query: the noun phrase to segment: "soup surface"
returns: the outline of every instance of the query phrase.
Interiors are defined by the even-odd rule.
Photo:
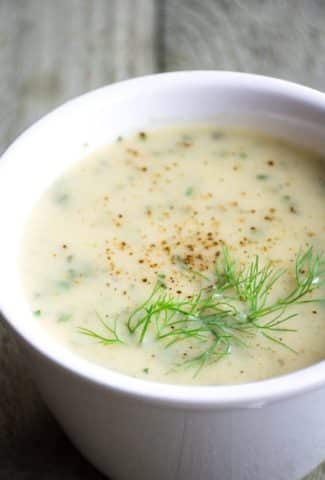
[[[220,384],[253,381],[286,373],[325,359],[325,309],[322,302],[299,304],[292,291],[298,293],[294,269],[299,254],[298,274],[304,281],[315,266],[308,291],[319,286],[321,262],[317,255],[323,248],[325,236],[325,172],[322,160],[315,155],[278,140],[250,132],[220,129],[213,125],[185,125],[138,133],[126,138],[118,138],[116,142],[84,159],[59,178],[41,198],[32,213],[22,244],[22,277],[34,315],[51,336],[71,350],[89,360],[132,376],[169,383],[192,384]],[[325,297],[324,287],[300,297],[307,300]],[[275,278],[280,269],[286,270]]]

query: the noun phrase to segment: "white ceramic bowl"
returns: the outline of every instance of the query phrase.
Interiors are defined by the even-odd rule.
[[[118,480],[298,480],[325,458],[325,361],[287,376],[244,385],[191,387],[153,383],[125,376],[88,362],[68,351],[50,339],[32,316],[21,286],[18,261],[22,229],[33,205],[44,189],[68,166],[93,149],[131,131],[172,123],[199,121],[215,121],[257,128],[314,148],[325,153],[325,94],[281,80],[238,73],[197,71],[155,75],[128,81],[106,87],[73,100],[44,118],[22,135],[6,152],[0,162],[0,212],[1,216],[0,283],[0,303],[2,312],[20,339],[33,375],[45,401],[77,448],[100,470]]]

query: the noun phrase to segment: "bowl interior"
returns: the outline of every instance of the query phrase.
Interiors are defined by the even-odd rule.
[[[2,158],[0,168],[0,209],[2,225],[2,239],[0,281],[0,306],[9,322],[22,337],[47,356],[80,374],[97,381],[136,394],[167,401],[217,403],[222,404],[249,400],[257,402],[317,385],[325,380],[325,364],[320,364],[290,375],[258,383],[229,387],[198,387],[156,386],[153,391],[153,383],[130,378],[84,361],[51,340],[31,313],[22,289],[19,271],[19,255],[21,238],[25,223],[34,204],[44,190],[70,165],[97,148],[133,131],[166,125],[188,122],[213,122],[220,125],[231,125],[259,130],[294,142],[325,154],[325,138],[322,131],[325,120],[325,95],[307,88],[286,82],[252,75],[214,72],[183,72],[144,77],[103,88],[72,101],[47,116],[24,133],[7,151]]]

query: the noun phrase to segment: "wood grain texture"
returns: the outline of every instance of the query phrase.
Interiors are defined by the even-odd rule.
[[[0,150],[4,149],[17,134],[45,113],[68,99],[87,91],[115,81],[156,71],[155,4],[152,0],[26,0],[0,0],[0,109],[1,115]]]
[[[84,92],[121,79],[156,71],[155,2],[150,0],[0,0],[0,153],[24,129],[44,114],[68,99]],[[15,340],[1,321],[0,323],[0,480],[57,479],[77,480],[102,478],[74,449],[51,417],[32,384]]]
[[[320,0],[159,0],[0,0],[0,154],[24,128],[41,116],[66,100],[89,90],[121,79],[164,70],[199,69],[221,69],[253,72],[282,77],[325,90],[325,63],[322,58],[325,47],[325,2]],[[102,478],[74,449],[54,421],[41,400],[28,376],[28,371],[13,337],[0,320],[0,480],[96,480]],[[307,480],[325,480],[325,468],[319,467]]]
[[[284,78],[325,90],[325,64],[322,59],[325,48],[325,2],[321,0],[208,0],[165,0],[166,19],[165,34],[165,65],[168,70],[197,69],[218,69],[257,73]]]

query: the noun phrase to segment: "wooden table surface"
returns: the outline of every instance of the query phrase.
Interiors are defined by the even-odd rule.
[[[94,88],[126,78],[155,72],[190,69],[223,69],[257,73],[281,77],[325,90],[325,0],[0,0],[0,153],[25,128],[45,113],[68,99]],[[103,478],[73,448],[45,407],[29,377],[15,341],[0,320],[0,480],[98,480]],[[321,466],[309,476],[307,480],[325,480],[325,466]]]

